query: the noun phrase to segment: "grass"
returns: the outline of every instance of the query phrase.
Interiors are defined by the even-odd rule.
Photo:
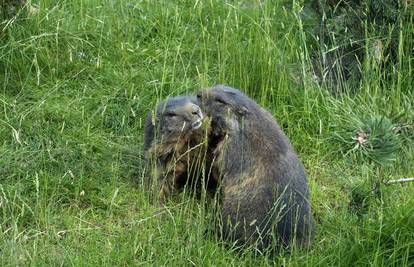
[[[362,63],[363,75],[359,90],[353,94],[332,95],[312,79],[307,35],[300,15],[301,3],[273,1],[260,5],[258,1],[139,1],[74,0],[70,1],[41,1],[38,12],[27,16],[22,13],[13,20],[1,24],[0,47],[0,266],[123,266],[127,265],[264,266],[272,265],[297,266],[408,266],[414,265],[414,188],[412,184],[385,186],[378,181],[394,178],[414,176],[413,113],[413,57],[411,47],[414,33],[410,27],[401,28],[398,62],[390,74],[369,59]],[[151,200],[151,193],[142,185],[152,177],[146,177],[142,151],[143,121],[148,111],[169,95],[187,94],[221,82],[241,89],[274,114],[306,166],[311,190],[311,202],[317,224],[317,235],[313,248],[308,251],[293,251],[270,256],[255,255],[251,250],[240,253],[203,235],[209,224],[210,212],[204,205],[181,195],[163,213]],[[379,164],[352,152],[344,143],[352,141],[357,130],[353,121],[363,121],[372,116],[383,116],[399,130],[392,133],[399,141],[391,160],[384,164]],[[338,132],[346,142],[337,141]]]

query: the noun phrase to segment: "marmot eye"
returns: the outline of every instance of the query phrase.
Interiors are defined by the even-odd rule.
[[[223,99],[219,98],[215,98],[215,101],[219,103],[219,104],[223,104],[223,105],[227,104]]]
[[[174,117],[178,115],[172,112],[168,112],[164,115],[167,117]]]
[[[196,96],[198,100],[200,100],[202,96],[201,97],[201,93],[197,93],[197,95]]]

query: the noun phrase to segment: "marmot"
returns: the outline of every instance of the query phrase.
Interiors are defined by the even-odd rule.
[[[144,150],[146,158],[154,163],[153,169],[155,173],[153,174],[160,185],[159,190],[159,199],[162,203],[172,194],[184,188],[185,184],[200,185],[201,175],[203,166],[207,152],[205,138],[206,134],[201,126],[203,121],[203,114],[200,108],[197,104],[197,99],[193,96],[181,96],[171,98],[157,105],[154,115],[151,111],[145,121],[144,142]],[[215,186],[213,181],[207,181],[207,187],[211,188]]]
[[[218,169],[222,197],[220,210],[221,224],[220,231],[223,237],[239,242],[242,246],[252,245],[259,249],[275,247],[286,247],[294,244],[300,247],[308,247],[314,238],[314,223],[309,202],[309,191],[304,168],[288,139],[284,134],[271,114],[237,89],[221,85],[217,85],[209,89],[200,91],[197,96],[201,109],[211,120],[211,131],[209,135],[209,143],[215,146],[213,151],[215,159],[213,167]]]

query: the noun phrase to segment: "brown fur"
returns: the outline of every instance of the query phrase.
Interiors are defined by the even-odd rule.
[[[216,160],[212,163],[221,178],[222,199],[221,204],[221,231],[224,237],[237,241],[244,245],[252,245],[260,249],[278,245],[287,246],[294,244],[301,247],[308,247],[314,237],[314,224],[309,202],[309,191],[303,166],[293,149],[288,139],[283,133],[272,115],[238,90],[228,87],[219,85],[206,90],[201,91],[197,96],[203,111],[212,120],[209,144],[214,144],[212,151]]]
[[[171,98],[167,101],[162,103],[157,106],[154,115],[152,112],[148,115],[145,126],[144,143],[144,149],[146,157],[150,162],[155,161],[154,175],[160,185],[158,197],[162,204],[174,193],[181,190],[187,184],[194,185],[201,182],[197,180],[201,174],[202,162],[206,155],[205,133],[202,127],[195,129],[192,125],[197,122],[202,120],[202,113],[198,105],[195,97],[184,96]],[[211,181],[208,186],[213,186]]]

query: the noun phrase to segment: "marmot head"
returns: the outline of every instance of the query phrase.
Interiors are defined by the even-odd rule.
[[[239,122],[243,117],[249,113],[249,104],[248,97],[238,90],[233,88],[222,85],[217,85],[208,89],[198,92],[197,99],[203,111],[211,120],[212,133],[218,135],[222,135],[238,129]]]
[[[148,115],[145,127],[144,146],[144,150],[146,151],[155,144],[169,145],[173,145],[184,138],[186,138],[201,127],[203,118],[203,115],[195,97],[185,96],[178,97],[173,97],[168,99],[168,100],[157,105],[155,112],[152,112]]]

